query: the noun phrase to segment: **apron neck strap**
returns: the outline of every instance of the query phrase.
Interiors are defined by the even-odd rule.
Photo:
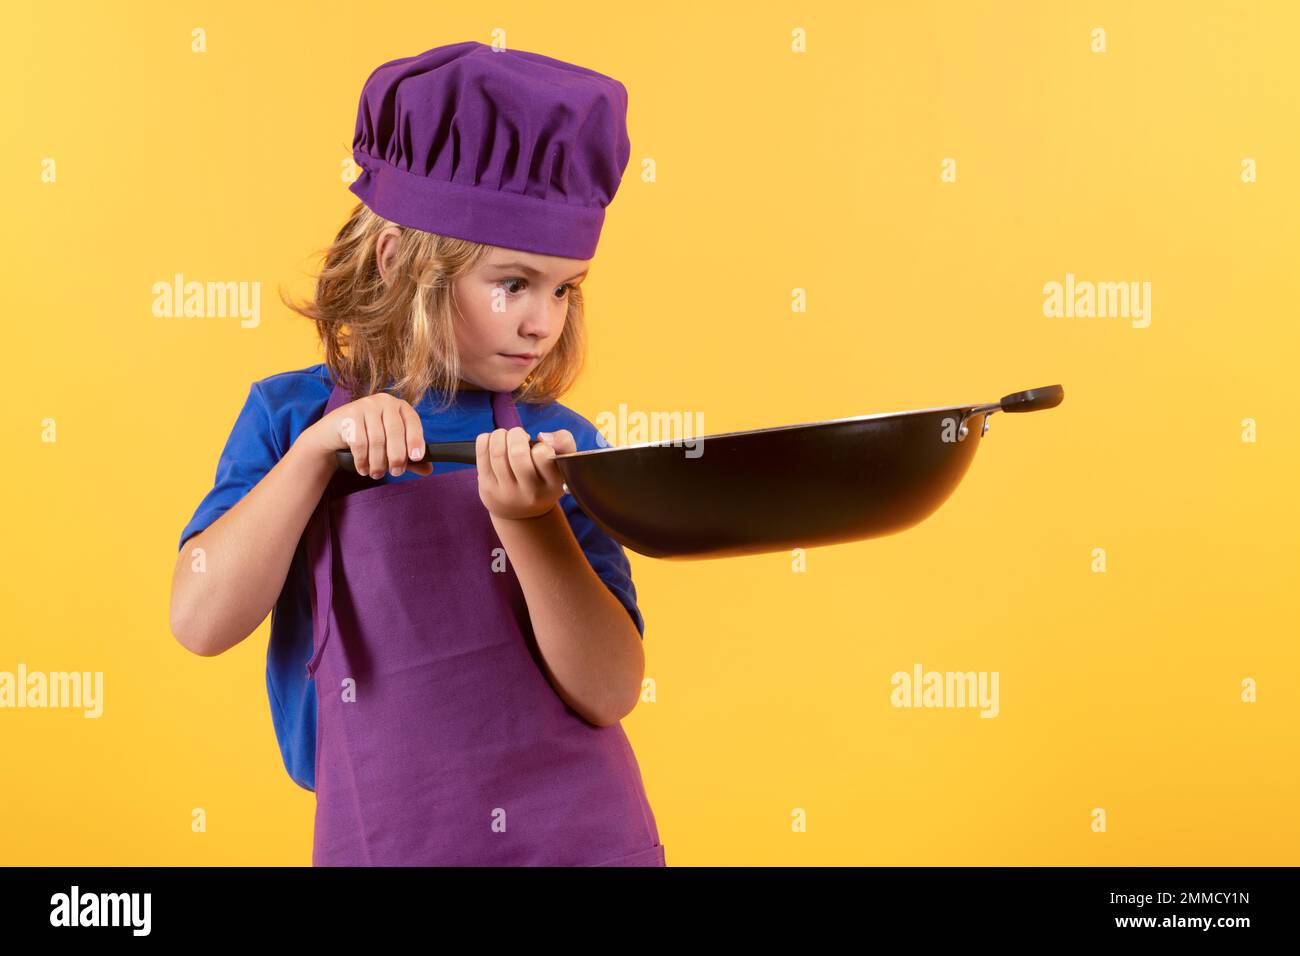
[[[510,393],[506,392],[492,392],[491,401],[495,427],[509,429],[515,427],[523,427],[518,411]]]

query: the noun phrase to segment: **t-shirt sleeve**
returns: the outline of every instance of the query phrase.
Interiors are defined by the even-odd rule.
[[[206,528],[235,504],[272,469],[281,456],[271,424],[268,408],[258,383],[253,383],[218,460],[213,487],[207,493],[181,533],[179,548],[183,548],[186,540]]]

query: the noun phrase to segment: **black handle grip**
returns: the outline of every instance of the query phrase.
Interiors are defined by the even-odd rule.
[[[1002,411],[1010,413],[1017,413],[1048,409],[1055,407],[1063,401],[1063,388],[1059,384],[1022,391],[1005,396],[1001,399],[999,404]]]
[[[422,458],[409,460],[413,462],[454,462],[473,465],[477,463],[476,441],[458,441],[427,444]],[[339,467],[355,471],[356,466],[352,453],[348,450],[340,450],[335,453]],[[540,439],[530,439],[530,447],[539,443]]]

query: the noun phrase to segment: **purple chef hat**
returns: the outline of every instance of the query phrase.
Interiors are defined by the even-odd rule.
[[[352,151],[363,172],[349,188],[377,214],[404,226],[501,247],[578,259],[594,256],[606,207],[616,194],[631,152],[626,126],[627,92],[622,83],[601,73],[542,55],[518,50],[497,50],[476,40],[437,47],[419,55],[392,60],[372,72],[361,93]]]

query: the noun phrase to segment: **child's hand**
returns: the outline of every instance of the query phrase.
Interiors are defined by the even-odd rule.
[[[476,439],[479,496],[491,514],[499,518],[516,519],[538,517],[550,511],[563,493],[563,478],[554,461],[556,455],[577,451],[574,436],[567,429],[538,433],[539,443],[530,447],[528,434],[522,427],[479,434]]]
[[[306,430],[301,437],[310,436],[322,453],[333,457],[338,450],[350,449],[358,473],[379,479],[389,470],[396,477],[408,467],[409,459],[421,457],[425,451],[422,423],[418,414],[408,402],[386,392],[379,392],[340,406]],[[432,473],[433,462],[409,463],[411,472],[426,475]]]

